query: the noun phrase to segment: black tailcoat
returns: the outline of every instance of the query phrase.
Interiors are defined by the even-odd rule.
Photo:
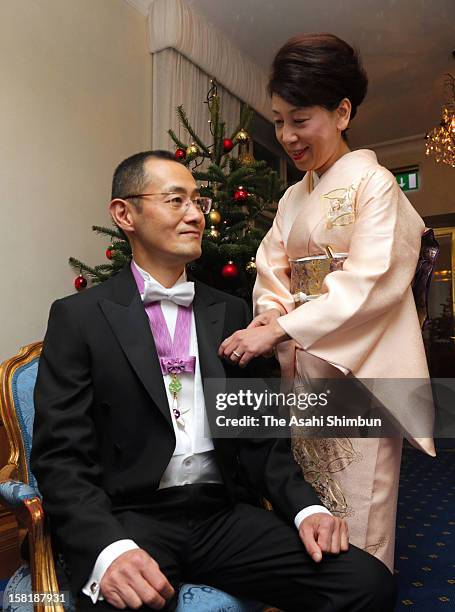
[[[35,420],[31,464],[44,500],[45,511],[50,518],[53,536],[63,552],[72,575],[71,586],[77,592],[87,579],[101,550],[112,542],[130,537],[116,516],[116,509],[126,504],[142,506],[157,488],[175,448],[175,440],[165,388],[148,319],[130,268],[126,269],[97,287],[56,301],[52,306],[35,388]],[[231,499],[257,503],[263,494],[286,520],[292,522],[297,512],[308,505],[320,503],[312,488],[307,484],[293,459],[288,440],[214,439],[216,459]],[[222,340],[249,323],[249,314],[246,302],[196,281],[194,307],[202,379],[241,376],[244,371],[229,365],[218,357],[217,350]],[[214,410],[206,398],[207,410]]]

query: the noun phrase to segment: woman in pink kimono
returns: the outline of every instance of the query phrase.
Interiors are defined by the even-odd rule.
[[[284,379],[328,378],[347,374],[364,379],[428,379],[428,370],[411,284],[418,259],[424,223],[400,189],[393,175],[378,163],[375,153],[369,150],[349,151],[346,131],[366,93],[367,77],[358,55],[347,43],[330,34],[302,34],[288,41],[276,55],[269,84],[277,138],[297,167],[306,173],[302,180],[288,189],[280,201],[273,225],[257,251],[257,279],[253,296],[256,317],[248,329],[237,332],[222,344],[220,353],[243,366],[254,356],[268,354],[275,347]],[[326,507],[334,514],[346,519],[352,543],[372,553],[393,570],[396,509],[402,442],[401,438],[357,438],[307,439],[297,437],[293,440],[295,456]],[[413,402],[393,401],[389,394],[386,404],[413,444],[434,456],[431,430],[433,418],[431,396],[416,409]],[[303,294],[291,286],[292,268],[298,264],[295,260],[311,256],[330,257],[332,253],[348,254],[344,262],[325,277],[317,297]]]

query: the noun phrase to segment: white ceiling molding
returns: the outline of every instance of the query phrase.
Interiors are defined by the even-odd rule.
[[[148,18],[148,43],[151,54],[171,47],[183,55],[240,99],[248,104],[267,119],[271,120],[270,102],[266,91],[267,77],[265,71],[246,56],[220,31],[215,28],[202,17],[191,9],[185,0],[151,0]]]
[[[362,145],[362,148],[377,150],[395,147],[400,146],[420,146],[423,150],[424,146],[425,135],[424,133],[421,133],[401,138],[384,141],[379,142],[365,145]]]
[[[141,13],[142,15],[147,16],[148,14],[149,8],[152,1],[153,0],[126,0],[126,2]]]
[[[416,163],[425,157],[425,134],[421,133],[406,137],[369,144],[361,147],[363,149],[371,149],[377,153],[379,161],[389,168],[401,167],[410,163]],[[404,159],[409,161],[403,163]]]

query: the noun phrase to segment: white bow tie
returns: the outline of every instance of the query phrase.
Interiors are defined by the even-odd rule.
[[[142,300],[145,305],[154,302],[164,300],[169,300],[179,305],[188,306],[193,302],[195,291],[194,286],[194,282],[189,282],[187,281],[179,283],[170,288],[166,288],[152,280],[148,279],[144,281],[144,292],[142,295]]]

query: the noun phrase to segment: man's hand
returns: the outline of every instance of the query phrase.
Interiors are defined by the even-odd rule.
[[[115,559],[107,569],[100,583],[100,590],[102,595],[110,604],[119,609],[130,608],[138,608],[146,604],[153,609],[162,609],[166,603],[174,594],[174,589],[161,571],[157,563],[144,549],[133,549],[125,552]]]
[[[338,554],[342,551],[347,551],[349,546],[348,537],[348,529],[347,524],[344,519],[338,518],[325,513],[313,513],[301,522],[299,529],[299,534],[307,552],[315,562],[320,562],[324,553]]]

